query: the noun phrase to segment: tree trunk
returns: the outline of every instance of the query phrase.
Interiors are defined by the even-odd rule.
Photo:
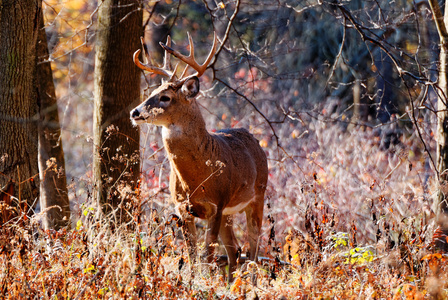
[[[439,90],[437,91],[438,95],[437,118],[437,170],[439,177],[438,206],[438,225],[443,234],[448,234],[448,211],[447,207],[448,183],[448,104],[447,100],[448,92],[448,76],[447,72],[448,54],[448,34],[447,30],[448,20],[448,5],[445,4],[445,12],[442,14],[437,0],[429,0],[429,1],[436,25],[440,40],[439,71],[438,84]],[[448,244],[446,240],[442,239],[437,239],[435,243],[436,247],[444,251],[448,251]]]
[[[437,119],[437,169],[439,176],[439,180],[440,186],[438,196],[440,212],[447,212],[446,198],[448,173],[448,107],[447,103],[448,89],[447,65],[448,61],[448,34],[447,30],[448,20],[448,6],[445,4],[445,13],[442,14],[437,0],[429,0],[429,2],[434,18],[440,40],[441,47],[439,57],[438,86],[439,88],[437,92],[438,96]]]
[[[66,180],[64,155],[61,138],[61,134],[55,90],[50,62],[46,61],[49,56],[47,41],[42,13],[39,28],[37,50],[38,58],[37,73],[38,102],[40,115],[39,132],[39,154],[40,200],[41,210],[46,211],[43,221],[43,225],[45,229],[53,228],[57,230],[62,227],[70,226],[70,211]]]
[[[447,50],[446,45],[442,45],[440,53],[440,60],[438,84],[440,88],[438,100],[437,117],[438,122],[437,125],[437,167],[440,178],[440,184],[441,188],[439,192],[440,211],[447,213],[447,207],[446,203],[447,189],[448,167],[448,109],[446,96],[448,92],[447,79]]]
[[[0,131],[0,190],[8,186],[16,198],[15,201],[30,205],[34,203],[38,196],[38,130],[37,126],[38,116],[37,97],[35,85],[36,65],[36,47],[39,19],[41,15],[41,2],[32,0],[20,1],[3,0],[0,9],[0,118],[1,122]]]
[[[140,71],[133,63],[133,53],[140,48],[139,38],[142,34],[142,11],[138,0],[105,0],[99,2],[100,7],[98,13],[98,31],[96,45],[94,94],[94,163],[93,167],[96,189],[95,197],[102,206],[106,215],[114,209],[115,221],[120,223],[129,220],[129,215],[125,212],[127,198],[129,194],[124,187],[134,189],[139,179],[139,130],[130,123],[129,112],[133,105],[140,101]]]
[[[352,120],[353,122],[349,127],[349,128],[354,126],[354,124],[363,124],[367,123],[369,114],[369,105],[367,102],[367,97],[362,97],[361,78],[359,72],[354,74],[355,79],[352,92],[353,96],[353,101],[354,107]]]

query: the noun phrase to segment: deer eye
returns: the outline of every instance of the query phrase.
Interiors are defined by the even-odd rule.
[[[167,102],[171,100],[170,97],[166,96],[161,96],[159,100],[159,101],[163,102]]]

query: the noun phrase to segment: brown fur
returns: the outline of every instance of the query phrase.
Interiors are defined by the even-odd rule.
[[[199,82],[195,77],[184,82],[170,82],[162,84],[148,99],[131,112],[131,118],[137,124],[146,122],[162,127],[163,141],[171,167],[170,182],[171,199],[176,202],[179,212],[185,223],[186,237],[192,249],[196,247],[196,233],[194,217],[209,220],[206,237],[207,255],[209,263],[212,259],[215,246],[219,235],[225,247],[229,260],[229,272],[233,272],[236,267],[238,245],[233,231],[231,213],[246,212],[251,261],[256,259],[256,255],[263,216],[264,196],[268,175],[267,159],[257,140],[245,129],[226,129],[213,134],[207,131],[199,108],[194,97],[188,98],[189,93],[196,95],[199,88]]]

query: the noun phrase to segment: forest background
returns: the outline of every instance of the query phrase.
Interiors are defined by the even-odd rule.
[[[131,1],[118,5],[111,2],[47,0],[42,2],[43,26],[48,44],[48,56],[37,58],[38,66],[50,62],[58,108],[67,183],[66,195],[70,205],[69,215],[62,222],[70,228],[48,222],[46,214],[52,207],[36,208],[38,214],[22,214],[33,209],[36,198],[18,200],[31,202],[26,210],[19,204],[13,217],[3,214],[1,255],[0,290],[6,298],[35,296],[81,298],[120,296],[134,298],[243,298],[248,297],[293,299],[322,297],[387,298],[446,298],[446,257],[443,253],[447,226],[443,221],[444,169],[441,117],[446,89],[442,74],[445,34],[437,18],[438,1],[312,1]],[[184,53],[188,51],[187,31],[193,36],[199,62],[207,55],[215,31],[222,44],[210,68],[202,78],[199,101],[208,128],[212,131],[230,127],[245,127],[258,138],[269,159],[269,184],[266,197],[265,219],[260,247],[263,264],[250,266],[238,274],[234,284],[226,289],[222,272],[209,273],[199,264],[190,266],[180,231],[172,219],[173,208],[168,199],[169,165],[162,147],[160,129],[152,126],[142,126],[137,144],[138,156],[125,152],[120,145],[104,146],[115,136],[130,137],[120,125],[104,128],[105,133],[95,133],[98,107],[98,54],[107,43],[100,42],[103,30],[116,27],[140,13],[141,32],[154,64],[162,63],[162,48],[157,44],[171,35],[175,48]],[[95,200],[106,201],[99,188],[104,180],[96,173],[95,158],[106,153],[118,161],[126,161],[118,173],[128,175],[116,190],[117,203],[111,203],[112,210],[101,210]],[[105,113],[110,119],[131,108],[159,83],[160,78],[138,72],[135,91],[124,107]],[[105,29],[100,21],[108,4],[125,12]],[[238,216],[236,224],[243,252],[247,250],[244,219]],[[121,43],[134,46],[140,35],[123,33]],[[128,202],[119,218],[115,210],[124,198]],[[48,163],[46,169],[61,175],[60,166]],[[109,88],[123,88],[127,84],[117,82]],[[134,171],[141,181],[132,180]],[[23,182],[39,181],[31,177]],[[95,149],[108,149],[99,154]],[[109,73],[110,78],[120,73]]]

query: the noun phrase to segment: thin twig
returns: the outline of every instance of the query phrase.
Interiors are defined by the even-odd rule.
[[[332,67],[326,83],[325,85],[325,89],[327,88],[330,81],[337,67],[339,60],[342,55],[342,52],[345,44],[346,34],[346,20],[344,17],[343,24],[343,35],[339,50],[337,55],[336,56],[334,63]]]
[[[216,52],[213,60],[208,67],[212,68],[216,62],[220,53],[224,47],[225,44],[229,38],[230,29],[233,27],[233,22],[235,19],[239,11],[240,7],[240,0],[237,0],[234,12],[230,18],[229,19],[228,25],[227,25],[225,33],[220,42],[221,42]]]

